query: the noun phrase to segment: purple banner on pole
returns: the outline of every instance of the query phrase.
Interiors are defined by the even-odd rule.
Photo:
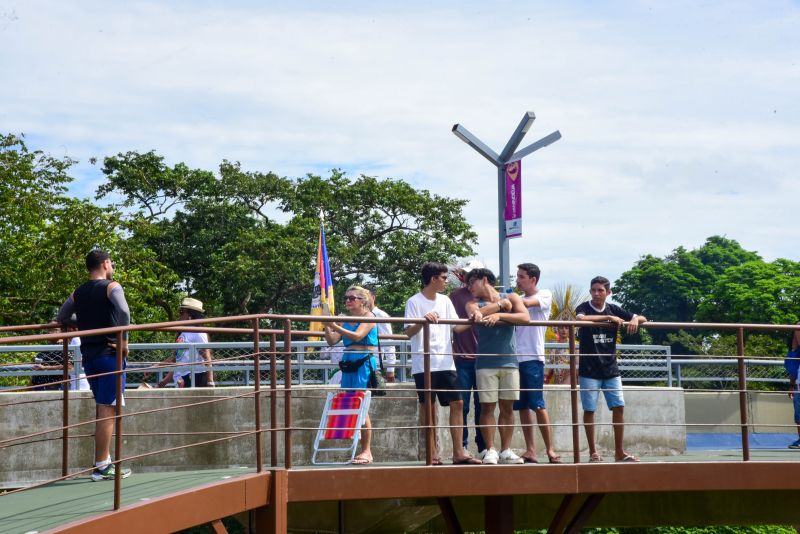
[[[521,237],[522,205],[521,166],[521,161],[515,161],[504,165],[505,175],[505,193],[506,191],[504,218],[506,227],[506,238],[512,238]]]

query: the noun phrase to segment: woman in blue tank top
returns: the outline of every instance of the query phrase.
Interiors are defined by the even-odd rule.
[[[366,357],[364,362],[355,372],[342,372],[341,388],[346,389],[367,389],[370,371],[376,368],[377,362],[374,355],[378,342],[378,331],[375,323],[363,321],[359,322],[352,321],[339,324],[334,322],[325,323],[325,339],[329,345],[335,345],[341,340],[345,348],[342,358],[343,362],[359,360]],[[344,299],[348,314],[354,317],[363,318],[371,317],[372,314],[368,307],[368,291],[360,286],[351,286],[346,290]],[[368,414],[361,435],[362,450],[360,454],[353,459],[353,464],[367,464],[372,463],[373,459],[370,448],[371,442],[371,422]]]

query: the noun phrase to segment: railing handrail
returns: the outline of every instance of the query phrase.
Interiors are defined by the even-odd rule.
[[[121,397],[123,347],[124,334],[128,332],[193,328],[209,330],[208,324],[247,322],[252,323],[252,328],[225,329],[231,332],[252,334],[254,363],[257,374],[261,359],[260,334],[270,335],[271,395],[271,416],[270,429],[273,455],[276,449],[277,421],[274,410],[277,392],[275,373],[278,350],[276,336],[283,336],[283,345],[280,351],[284,356],[284,370],[290,377],[292,362],[292,336],[309,336],[322,337],[322,332],[300,331],[292,330],[292,322],[326,322],[348,320],[341,316],[283,315],[268,313],[111,327],[93,330],[0,337],[0,346],[36,341],[61,340],[64,362],[69,350],[68,340],[75,337],[115,334],[116,338],[117,372],[117,400]],[[749,455],[744,342],[744,331],[792,331],[800,329],[800,325],[743,324],[731,323],[661,323],[653,322],[640,325],[647,329],[696,329],[735,330],[737,337],[737,354],[743,460],[749,460]],[[424,395],[427,400],[424,426],[426,437],[426,463],[431,466],[434,437],[430,376],[430,322],[423,318],[369,317],[369,322],[382,323],[423,324]],[[613,324],[584,321],[527,321],[528,326],[569,327],[569,360],[574,462],[579,463],[577,400],[577,355],[575,341],[575,327],[615,326]],[[292,413],[291,409],[292,383],[290,379],[284,383],[284,426],[282,430],[285,457],[284,464],[287,469],[292,468]],[[122,403],[117,402],[115,417],[115,456],[112,463],[117,466],[114,487],[114,510],[120,508],[122,447]],[[256,380],[253,395],[255,402],[256,464],[258,472],[263,469],[261,457],[260,380]],[[66,476],[68,464],[68,409],[69,391],[64,387],[62,411],[64,418],[63,432],[62,475]],[[261,329],[261,320],[275,321],[283,324],[283,329]],[[459,319],[438,321],[450,325],[470,325],[470,320]],[[53,328],[58,325],[49,322],[47,325],[25,325],[28,329]],[[68,366],[63,366],[64,379],[68,378]],[[14,329],[7,327],[0,331],[9,331]]]

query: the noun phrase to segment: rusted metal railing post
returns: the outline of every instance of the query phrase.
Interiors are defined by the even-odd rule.
[[[67,476],[69,465],[69,429],[67,428],[69,424],[69,389],[70,383],[66,381],[69,380],[69,372],[68,368],[69,358],[69,339],[64,338],[62,342],[62,366],[63,370],[62,377],[64,381],[62,385],[62,469],[61,476]]]
[[[121,491],[122,467],[120,460],[122,457],[122,417],[123,391],[123,370],[125,333],[121,331],[116,333],[116,372],[115,421],[115,440],[114,463],[115,468],[114,491],[114,510],[118,510],[121,505]]]
[[[291,469],[292,465],[292,434],[291,429],[292,425],[291,400],[291,386],[292,382],[291,373],[291,320],[285,318],[284,323],[284,332],[283,336],[284,344],[283,350],[284,356],[284,459],[285,469]]]
[[[572,428],[573,456],[573,460],[575,464],[580,463],[580,448],[578,418],[578,383],[577,374],[578,372],[577,365],[575,337],[575,325],[569,325],[569,361],[570,393]]]
[[[277,423],[277,368],[276,359],[277,335],[273,332],[270,336],[270,462],[272,467],[278,466],[277,446],[278,448]]]
[[[256,468],[259,473],[263,471],[263,444],[261,429],[261,405],[260,386],[261,382],[260,365],[260,323],[259,319],[253,319],[253,339],[254,361],[254,372],[255,376],[254,387],[254,399],[255,403],[254,410],[255,422],[256,462]]]
[[[432,465],[435,446],[435,441],[433,421],[433,407],[431,385],[430,362],[430,330],[429,323],[423,323],[423,347],[424,369],[424,385],[425,411],[424,415],[426,451],[426,465]],[[475,430],[480,432],[480,429]]]
[[[743,461],[750,461],[749,446],[748,421],[747,406],[747,389],[746,374],[744,358],[744,330],[740,326],[737,330],[737,349],[738,357],[737,361],[738,367],[739,401],[741,428],[742,449]]]

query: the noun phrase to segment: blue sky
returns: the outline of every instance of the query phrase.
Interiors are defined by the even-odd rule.
[[[77,159],[75,195],[92,196],[103,175],[87,160],[129,150],[155,150],[175,162],[214,170],[223,159],[242,161],[243,168],[297,177],[338,167],[349,173],[401,178],[442,195],[469,199],[465,215],[479,233],[478,259],[497,267],[495,173],[492,166],[449,132],[454,123],[461,123],[498,152],[528,109],[538,116],[522,146],[559,129],[563,139],[523,160],[523,238],[511,241],[511,262],[534,261],[542,267],[544,286],[562,282],[584,285],[597,273],[614,279],[644,254],[664,255],[678,246],[697,247],[710,235],[727,235],[770,260],[782,256],[798,261],[796,221],[800,160],[800,7],[797,2],[316,2],[25,2],[0,3],[0,72],[0,123],[3,131],[27,134],[30,146]]]

